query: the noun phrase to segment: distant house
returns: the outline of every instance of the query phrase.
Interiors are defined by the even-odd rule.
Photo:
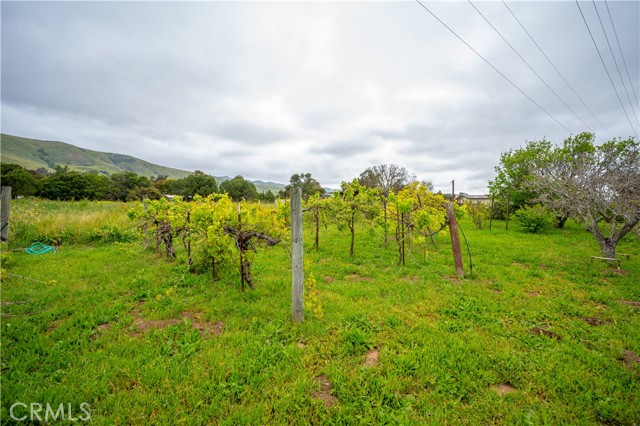
[[[456,196],[456,201],[460,204],[464,204],[470,202],[475,204],[482,203],[486,203],[486,204],[490,203],[491,199],[489,194],[475,195],[469,194],[462,192]]]

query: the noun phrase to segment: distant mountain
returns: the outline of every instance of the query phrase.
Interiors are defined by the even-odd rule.
[[[93,171],[107,175],[125,171],[130,171],[148,177],[162,175],[175,179],[183,178],[193,172],[157,165],[131,156],[114,153],[109,153],[80,148],[64,142],[39,140],[26,138],[5,134],[0,134],[0,161],[18,164],[28,169],[35,170],[42,168],[52,172],[56,165],[68,166],[72,170],[83,172]],[[276,193],[286,186],[284,184],[272,182],[253,181],[258,191],[263,192],[270,190]],[[228,176],[215,177],[218,182],[230,179]]]

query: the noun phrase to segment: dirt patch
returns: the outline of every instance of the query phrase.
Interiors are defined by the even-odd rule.
[[[534,327],[530,329],[530,332],[537,335],[542,335],[555,339],[559,341],[561,340],[561,336],[554,332],[544,329],[538,327]]]
[[[635,307],[636,308],[640,308],[640,302],[638,301],[621,300],[617,300],[617,302],[623,304]]]
[[[90,340],[94,340],[97,336],[99,334],[104,331],[106,331],[110,329],[111,325],[110,323],[105,323],[98,325],[98,326],[90,336]]]
[[[56,320],[52,321],[47,329],[47,334],[49,334],[51,333],[61,326],[65,321],[65,319],[58,319],[60,320]]]
[[[505,383],[506,384],[499,384],[491,386],[491,389],[496,392],[499,396],[503,396],[509,394],[515,393],[517,391],[514,387],[510,385]]]
[[[537,297],[541,295],[541,292],[539,291],[530,291],[532,292],[527,292],[524,294],[530,297]]]
[[[315,391],[312,393],[312,397],[323,402],[326,407],[330,407],[337,403],[337,399],[331,393],[332,387],[331,383],[326,375],[320,375],[315,379],[320,388],[320,391]]]
[[[301,342],[297,342],[296,345],[296,347],[300,349],[304,349],[306,347],[305,343]]]
[[[191,328],[199,331],[201,335],[206,336],[212,335],[216,336],[220,336],[224,328],[224,324],[221,320],[214,323],[201,320],[202,314],[196,314],[189,312],[183,312],[180,317],[167,320],[148,320],[141,318],[136,318],[134,325],[137,331],[132,332],[130,335],[134,337],[144,333],[153,328],[159,329],[163,329],[167,327],[181,323],[185,319],[191,320]]]
[[[377,367],[379,364],[380,352],[377,348],[372,350],[368,351],[366,355],[366,358],[362,366],[362,367],[366,368]]]
[[[625,275],[628,274],[628,270],[622,269],[612,268],[608,268],[604,270],[603,269],[602,273],[612,273],[621,275]]]
[[[598,318],[594,317],[583,317],[582,319],[587,323],[592,326],[599,326],[607,324],[611,322],[611,321]]]
[[[530,269],[530,266],[528,265],[517,262],[514,262],[510,265],[518,267],[525,269]]]
[[[621,354],[618,359],[624,362],[624,363],[628,370],[640,372],[640,357],[632,351],[624,350]]]
[[[332,283],[336,280],[335,279],[333,276],[329,275],[324,275],[323,278],[327,283]]]
[[[371,278],[364,276],[362,276],[356,273],[352,273],[344,276],[344,279],[348,281],[362,282],[366,282],[371,281]]]
[[[440,277],[450,282],[451,284],[456,285],[456,286],[461,284],[461,282],[459,278],[455,276],[454,276],[445,275]]]

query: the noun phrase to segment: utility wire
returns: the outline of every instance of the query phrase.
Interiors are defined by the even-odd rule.
[[[584,15],[580,6],[578,0],[574,0],[579,10],[583,20],[598,54],[604,68],[611,84],[622,108],[634,134],[638,137],[637,133],[636,133],[628,114],[626,109],[625,109],[621,99],[609,72],[604,61],[599,49]]]
[[[502,39],[514,52],[522,61],[538,78],[567,108],[570,112],[574,114],[591,133],[594,133],[590,127],[560,96],[540,75],[523,57],[514,47],[499,31],[488,19],[473,3],[471,0],[468,0],[468,2]]]
[[[640,102],[636,93],[626,62],[617,33],[607,1],[605,0],[606,7],[610,20],[614,33],[616,40],[623,62],[626,72],[628,78],[630,83],[636,102]]]
[[[602,123],[594,113],[579,95],[577,92],[555,65],[529,32],[520,20],[511,9],[504,0],[501,0],[503,4],[525,32],[529,37],[534,44],[560,77],[564,82],[571,90],[593,117],[608,134],[612,138],[614,138],[613,134],[608,130],[606,126]]]
[[[542,111],[560,126],[569,133],[572,134],[572,132],[552,115],[548,112],[534,100],[521,89],[511,80],[486,59],[460,36],[447,25],[419,0],[416,0],[417,3],[437,20],[441,24],[446,28],[457,38],[472,51],[478,56],[488,65],[501,76],[517,90],[528,99]]]
[[[637,103],[638,101],[639,103],[638,96],[635,90],[626,62],[621,46],[619,40],[612,17],[612,16],[609,9],[608,2],[605,0],[605,3],[610,19],[614,32],[616,39],[623,61],[624,66],[633,92]]]
[[[592,0],[599,21],[607,42],[609,49],[614,61],[617,71],[622,82],[623,86],[625,92],[633,113],[640,126],[640,119],[637,114],[635,110],[633,102],[632,102],[627,89],[626,84],[623,78],[612,48],[610,42],[598,10],[595,0]]]

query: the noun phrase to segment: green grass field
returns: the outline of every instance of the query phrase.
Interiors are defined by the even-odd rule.
[[[25,246],[33,239],[62,235],[59,252],[35,256],[4,248],[2,285],[2,424],[28,424],[12,421],[8,409],[17,402],[68,406],[77,418],[81,402],[89,404],[94,425],[158,424],[163,425],[355,424],[512,425],[636,425],[640,416],[640,245],[635,234],[622,241],[617,252],[631,255],[622,261],[623,273],[612,271],[609,265],[589,262],[589,255],[600,255],[596,241],[577,224],[535,235],[519,232],[515,224],[505,233],[503,222],[494,222],[492,231],[475,229],[469,220],[461,220],[473,251],[473,275],[456,280],[448,235],[444,232],[435,237],[439,248],[414,249],[405,267],[399,267],[393,242],[385,249],[379,231],[357,228],[355,259],[348,258],[349,236],[330,226],[320,234],[320,251],[311,251],[311,227],[305,232],[307,273],[316,279],[323,309],[308,310],[304,324],[291,324],[290,261],[284,245],[260,252],[253,267],[256,291],[240,292],[237,271],[228,270],[213,284],[210,275],[187,273],[185,260],[172,261],[143,248],[141,240],[133,238],[126,212],[132,205],[109,203],[65,203],[19,200],[11,207],[16,223],[9,249]],[[19,407],[17,416],[29,413]]]

